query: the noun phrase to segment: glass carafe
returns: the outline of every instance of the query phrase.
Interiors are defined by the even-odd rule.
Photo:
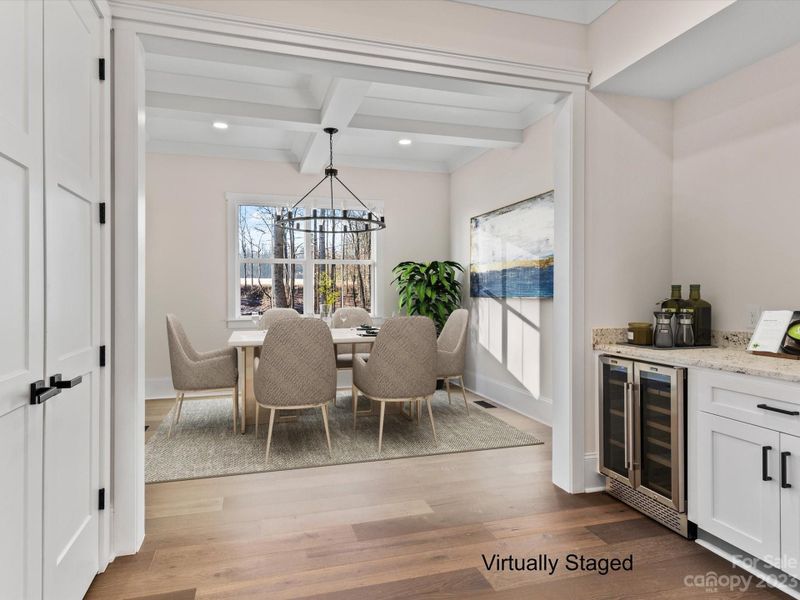
[[[678,321],[677,337],[676,335],[675,345],[679,347],[689,347],[694,346],[695,342],[693,327],[694,321],[694,314],[690,312],[681,312],[677,315]]]
[[[654,313],[656,319],[656,323],[654,333],[654,347],[668,348],[673,347],[674,343],[672,324],[672,321],[674,313],[670,312],[660,311]]]

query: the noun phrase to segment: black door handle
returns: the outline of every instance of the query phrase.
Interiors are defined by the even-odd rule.
[[[78,385],[82,382],[82,376],[77,376],[70,380],[63,380],[61,373],[54,375],[50,377],[50,386],[60,389],[70,389]]]
[[[787,482],[787,459],[791,454],[790,452],[786,451],[781,453],[781,488],[790,488],[793,486]]]
[[[774,478],[768,475],[768,452],[773,448],[770,446],[762,446],[762,481],[770,481]]]
[[[30,384],[30,404],[40,404],[61,393],[61,390],[55,387],[50,387],[46,386],[44,380],[39,380]]]
[[[800,416],[800,411],[791,411],[783,409],[770,406],[766,404],[758,404],[757,408],[792,416]]]

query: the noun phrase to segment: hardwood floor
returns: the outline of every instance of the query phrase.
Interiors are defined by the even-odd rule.
[[[146,491],[146,539],[138,555],[119,558],[94,580],[88,599],[188,600],[193,598],[240,599],[326,598],[344,600],[410,598],[506,599],[695,598],[779,598],[784,594],[750,584],[748,591],[718,589],[716,593],[683,584],[686,574],[748,575],[696,544],[683,539],[604,494],[567,495],[550,483],[550,428],[504,409],[495,407],[493,414],[545,440],[545,445],[148,485]],[[566,570],[565,561],[570,552],[596,558],[634,557],[634,571],[600,574]],[[483,563],[495,554],[501,557],[534,558],[541,554],[560,561],[556,572],[487,570]],[[172,402],[148,402],[147,410],[151,430],[167,413]]]

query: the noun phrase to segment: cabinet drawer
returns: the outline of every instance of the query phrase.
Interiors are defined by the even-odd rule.
[[[747,376],[699,370],[693,370],[689,380],[689,393],[693,396],[697,410],[726,417],[778,431],[800,436],[800,385]]]

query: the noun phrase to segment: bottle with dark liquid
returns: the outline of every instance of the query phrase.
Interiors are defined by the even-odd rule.
[[[690,287],[690,294],[688,311],[693,312],[694,318],[693,324],[695,345],[702,346],[707,346],[711,344],[711,304],[700,297],[700,284],[692,284]]]
[[[682,299],[682,286],[678,284],[673,284],[671,287],[671,297],[663,301],[661,305],[662,312],[677,313],[681,311],[681,309],[690,308],[690,303],[687,301]]]

